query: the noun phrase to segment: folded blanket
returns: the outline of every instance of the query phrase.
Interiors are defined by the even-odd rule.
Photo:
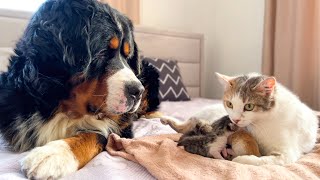
[[[256,166],[240,164],[225,160],[220,160],[208,158],[186,152],[180,147],[178,147],[176,142],[182,134],[169,134],[165,135],[149,136],[133,139],[120,138],[118,135],[112,134],[109,138],[107,147],[107,151],[112,155],[121,157],[138,163],[145,167],[150,173],[158,179],[242,179],[319,179],[320,175],[320,149],[319,138],[317,144],[313,151],[299,159],[296,163],[289,164],[285,166],[272,165]]]

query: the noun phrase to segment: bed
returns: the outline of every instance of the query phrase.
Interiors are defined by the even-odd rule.
[[[141,179],[155,179],[146,169],[138,164],[119,157],[110,156],[107,152],[102,152],[89,162],[86,166],[75,173],[63,178],[72,180],[77,179]],[[180,119],[186,119],[194,112],[200,109],[204,106],[219,103],[219,100],[205,99],[206,98],[194,97],[191,101],[179,102],[162,102],[159,110],[168,115],[174,116]],[[0,180],[5,179],[25,179],[20,170],[19,160],[27,154],[27,153],[18,154],[7,151],[4,146],[0,146]],[[169,126],[165,126],[160,123],[159,119],[148,119],[142,118],[138,121],[134,122],[133,130],[136,137],[148,136],[150,135],[165,134],[176,133]]]

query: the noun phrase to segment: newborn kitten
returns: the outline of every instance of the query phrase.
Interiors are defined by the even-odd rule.
[[[282,165],[297,161],[303,154],[311,151],[315,145],[317,134],[318,124],[318,120],[315,114],[309,107],[299,100],[299,98],[283,86],[277,82],[275,78],[257,74],[251,74],[231,77],[217,73],[218,78],[224,89],[223,104],[232,122],[238,126],[246,129],[257,141],[262,155],[261,157],[250,155],[238,156],[232,160],[236,162],[255,165],[274,164]]]
[[[221,151],[225,148],[227,141],[228,136],[235,132],[238,128],[232,123],[228,116],[225,116],[221,118],[210,124],[208,121],[202,120],[196,118],[192,118],[187,121],[190,126],[188,127],[184,126],[184,128],[178,125],[174,119],[170,117],[162,117],[160,121],[164,124],[169,124],[172,128],[178,132],[185,133],[181,137],[178,142],[178,146],[183,146],[186,151],[194,154],[198,154],[207,157],[212,157],[218,159],[225,159],[221,155]]]
[[[228,148],[224,149],[224,151],[222,153],[225,158],[229,160],[231,160],[238,156],[247,155],[254,155],[258,157],[260,157],[261,156],[258,145],[256,141],[252,136],[252,135],[245,130],[243,129],[241,129],[237,131],[229,136],[227,142],[227,146],[231,146]]]

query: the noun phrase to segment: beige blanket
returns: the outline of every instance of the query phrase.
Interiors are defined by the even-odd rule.
[[[124,158],[138,163],[145,167],[150,173],[158,179],[242,179],[319,179],[320,175],[320,145],[318,139],[318,143],[312,152],[304,156],[295,163],[284,166],[272,165],[258,166],[244,165],[224,160],[220,160],[208,158],[188,153],[179,147],[178,148],[176,142],[180,136],[179,134],[171,134],[154,136],[150,136],[134,139],[129,139],[121,138],[113,133],[109,138],[107,150],[111,155],[123,157]]]

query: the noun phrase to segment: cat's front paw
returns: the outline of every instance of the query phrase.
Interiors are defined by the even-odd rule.
[[[239,156],[233,159],[232,161],[235,162],[243,164],[256,165],[260,165],[261,163],[261,159],[259,157],[252,155],[242,155],[244,156]]]
[[[21,169],[24,173],[28,179],[57,179],[76,171],[78,168],[78,161],[75,157],[69,146],[65,141],[61,140],[56,140],[58,141],[53,141],[44,146],[35,148],[25,157],[21,161]]]

